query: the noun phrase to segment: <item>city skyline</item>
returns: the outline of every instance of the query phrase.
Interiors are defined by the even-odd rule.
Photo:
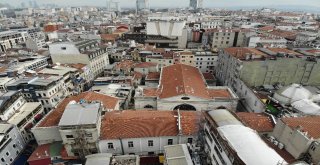
[[[267,6],[275,6],[279,5],[286,6],[294,6],[298,5],[307,6],[320,7],[320,1],[316,0],[306,0],[302,2],[301,0],[280,0],[282,1],[271,0],[266,2],[262,2],[253,0],[226,0],[222,1],[216,0],[213,1],[209,0],[204,0],[203,5],[205,7],[239,7],[256,6],[254,7],[262,6],[260,7]],[[67,1],[61,0],[35,0],[39,5],[44,4],[48,4],[52,3],[63,6],[85,6],[83,5],[90,6],[97,6],[106,5],[106,0],[76,0],[78,1],[72,0]],[[160,0],[162,1],[154,0],[150,0],[150,8],[173,7],[189,7],[189,0],[176,0],[174,4],[169,0]],[[129,8],[127,7],[134,8],[137,1],[133,0],[116,0],[122,7]],[[27,3],[30,1],[16,0],[10,1],[10,5],[17,6],[21,5],[22,2]],[[8,3],[4,0],[0,0],[0,3]]]

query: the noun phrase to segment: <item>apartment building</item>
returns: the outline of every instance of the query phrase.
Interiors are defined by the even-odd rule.
[[[196,51],[195,54],[195,66],[203,73],[214,73],[216,66],[217,68],[218,62],[218,54],[216,53],[205,51]]]
[[[100,135],[100,129],[101,121],[100,117],[103,110],[103,107],[100,102],[84,103],[79,104],[74,102],[70,102],[65,109],[58,125],[59,126],[59,130],[64,146],[66,149],[68,156],[78,156],[82,158],[88,155],[98,153],[98,149],[96,143]],[[78,120],[69,120],[75,118]]]
[[[89,81],[87,79],[86,81],[86,76],[83,72],[76,68],[58,65],[50,68],[45,68],[37,72],[39,76],[44,76],[48,75],[57,76],[61,76],[62,78],[61,82],[62,80],[66,86],[70,88],[66,91],[69,92],[65,95],[72,95],[78,93],[80,93],[84,91],[85,83]]]
[[[20,155],[26,144],[21,136],[19,131],[17,127],[15,125],[6,123],[1,123],[0,126],[0,164],[6,165],[13,164],[17,157]]]
[[[48,64],[48,60],[47,57],[40,56],[36,56],[34,57],[27,57],[23,59],[22,58],[18,61],[19,60],[13,60],[5,71],[9,77],[14,77],[18,75],[24,74],[27,71],[31,72],[37,69],[41,69],[45,68]]]
[[[193,52],[189,51],[179,51],[174,53],[173,52],[173,56],[174,64],[182,64],[189,65],[194,67],[196,63],[195,62],[195,54],[194,56]]]
[[[320,122],[320,116],[306,116],[304,117],[292,117],[282,118],[278,120],[276,125],[272,133],[272,136],[270,136],[270,140],[275,144],[279,145],[288,152],[296,159],[300,159],[304,160],[309,163],[318,164],[320,163],[320,147],[319,143],[320,135],[319,130],[320,130],[318,126]]]
[[[24,43],[26,40],[26,33],[22,33],[14,31],[2,31],[4,32],[0,32],[0,52],[6,52],[8,48],[9,49],[12,48],[19,44]]]
[[[164,152],[164,146],[177,144],[196,143],[200,120],[200,112],[172,111],[135,111],[125,110],[127,111],[109,112],[105,114],[102,120],[101,133],[100,139],[98,143],[100,152],[103,153],[111,153],[115,155],[135,154],[136,155],[156,155]]]
[[[95,92],[83,92],[83,93],[65,98],[55,109],[51,111],[44,117],[39,122],[35,127],[31,130],[36,140],[39,145],[46,144],[54,142],[62,141],[62,138],[59,131],[59,123],[66,108],[69,103],[75,103],[73,102],[80,103],[90,103],[94,101],[98,101],[102,103],[104,112],[103,110],[102,114],[103,114],[107,112],[119,110],[120,106],[120,100],[117,98]]]
[[[243,46],[245,38],[245,37],[248,33],[252,33],[250,30],[246,29],[208,29],[207,31],[209,34],[209,42],[210,44],[212,49],[215,50],[222,48],[234,47],[238,47]]]
[[[227,110],[223,109],[217,109],[215,110],[207,111],[203,113],[205,117],[205,123],[203,127],[204,131],[204,150],[208,157],[207,162],[210,164],[224,164],[228,165],[235,164],[257,164],[261,165],[280,164],[287,164],[287,162],[275,151],[266,144],[259,136],[254,130],[243,125],[232,113]]]
[[[12,83],[7,86],[8,90],[12,90],[14,91],[21,90],[22,93],[28,102],[40,102],[43,106],[46,113],[48,113],[50,110],[55,108],[57,104],[61,101],[67,96],[68,92],[68,87],[64,81],[62,81],[62,77],[60,76],[51,76],[47,77],[27,77],[21,78]]]
[[[21,33],[25,33],[27,34],[26,39],[26,47],[28,48],[36,51],[42,48],[46,45],[45,40],[45,34],[38,28],[32,27],[34,28],[27,28],[13,29],[11,30],[16,31]]]
[[[308,55],[304,55],[295,51],[282,48],[261,48],[257,49],[253,48],[237,48],[227,48],[219,52],[219,64],[216,71],[216,75],[219,81],[223,84],[232,87],[236,90],[241,88],[240,80],[250,87],[254,86],[269,85],[273,85],[277,83],[284,85],[295,83],[306,85],[319,85],[320,76],[317,74],[320,70],[320,66],[317,62],[317,58],[315,58],[315,54]]]
[[[50,45],[49,44],[49,49],[53,63],[68,64],[76,63],[87,64],[91,76],[90,79],[92,80],[102,74],[107,65],[109,65],[109,59],[106,47],[99,46],[99,44],[97,40],[81,40],[83,41],[73,42],[57,42]]]
[[[35,139],[30,131],[32,127],[40,121],[40,120],[44,115],[44,111],[42,105],[38,102],[26,102],[20,91],[9,91],[0,97],[0,103],[1,101],[0,107],[1,111],[0,114],[1,120],[6,121],[11,124],[12,124],[17,127],[17,128],[21,134],[25,143],[28,143],[29,141]]]

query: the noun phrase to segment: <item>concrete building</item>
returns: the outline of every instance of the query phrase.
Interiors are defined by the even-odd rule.
[[[190,8],[191,8],[195,10],[201,8],[199,9],[203,8],[203,0],[190,0],[190,6],[189,4]]]
[[[223,84],[231,87],[234,89],[240,89],[240,80],[244,82],[248,87],[266,85],[273,85],[277,83],[284,85],[295,83],[306,85],[319,85],[320,76],[317,74],[320,70],[320,65],[318,65],[317,60],[314,56],[305,56],[302,54],[291,50],[279,48],[256,49],[252,48],[227,48],[219,52],[219,64],[216,71],[216,75],[219,81]]]
[[[165,160],[164,165],[174,165],[178,164],[189,165],[194,165],[194,163],[192,161],[188,148],[186,144],[179,144],[175,145],[165,146],[164,149]]]
[[[238,98],[231,89],[227,87],[219,86],[208,86],[206,83],[204,78],[199,69],[188,65],[180,64],[177,64],[165,67],[161,71],[160,79],[158,87],[152,87],[140,86],[136,89],[135,94],[135,109],[140,110],[140,109],[171,110],[205,110],[219,107],[223,107],[235,110],[238,102]]]
[[[138,155],[156,155],[164,152],[164,146],[177,144],[196,143],[200,119],[200,112],[172,111],[131,111],[127,110],[127,111],[112,112],[106,113],[102,120],[101,133],[100,140],[98,144],[101,153],[111,153],[117,155],[133,154]]]
[[[187,29],[185,29],[185,27],[186,21],[184,21],[177,17],[149,17],[147,23],[146,29],[147,33],[147,38],[144,42],[150,45],[154,45],[158,48],[186,48],[187,44]]]
[[[215,69],[218,65],[218,54],[211,52],[204,52],[196,51],[195,54],[195,66],[203,73],[214,73]]]
[[[193,52],[189,51],[180,51],[173,53],[174,64],[182,64],[191,66],[195,67],[195,54],[194,56]]]
[[[26,101],[22,96],[20,92],[16,91],[10,91],[1,96],[0,97],[0,107],[1,111],[0,114],[1,120],[6,121],[11,124],[15,125],[17,127],[23,138],[24,142],[28,143],[29,141],[35,139],[30,131],[32,127],[40,121],[40,120],[44,115],[44,113],[42,105],[38,102],[26,102]]]
[[[0,151],[0,162],[1,164],[6,165],[13,164],[13,163],[18,157],[22,152],[26,144],[23,139],[17,127],[12,124],[2,123],[0,125],[0,142],[1,146]]]
[[[109,59],[106,47],[102,47],[98,45],[100,44],[95,40],[82,40],[84,41],[72,42],[57,42],[50,45],[49,44],[49,49],[53,63],[67,64],[78,63],[84,64],[88,65],[90,74],[92,76],[91,79],[92,80],[98,76],[98,75],[102,74],[106,66],[109,65]]]
[[[250,33],[252,33],[250,30],[246,29],[231,29],[225,28],[227,29],[211,29],[207,31],[210,35],[209,36],[209,42],[211,46],[212,50],[216,50],[222,48],[236,47],[240,47],[244,45],[245,37],[247,35]]]
[[[270,138],[273,142],[278,144],[292,155],[296,159],[301,159],[307,161],[308,163],[319,164],[320,162],[319,156],[320,154],[319,141],[320,137],[319,128],[318,126],[320,122],[320,116],[307,116],[305,117],[295,117],[283,118],[278,120],[271,137]]]
[[[5,77],[0,77],[0,92],[4,93],[7,92],[7,88],[6,85],[11,83],[15,80],[13,78]]]
[[[2,31],[4,32],[0,32],[0,52],[6,52],[7,50],[7,49],[15,47],[16,45],[24,43],[26,40],[26,34],[17,32],[15,31]]]
[[[79,104],[72,102],[67,105],[58,125],[59,126],[59,130],[64,146],[66,149],[68,156],[79,156],[81,159],[88,155],[98,153],[98,148],[96,147],[96,143],[99,137],[100,133],[101,118],[101,112],[103,111],[103,107],[100,102],[92,103],[81,103]],[[78,120],[69,120],[75,118]]]
[[[36,51],[42,48],[46,45],[45,40],[45,34],[38,28],[22,28],[20,29],[13,29],[13,31],[16,31],[22,33],[27,33],[26,42],[26,47],[35,51]]]
[[[102,102],[105,111],[102,114],[106,112],[117,110],[119,110],[119,104],[120,100],[114,97],[108,96],[100,93],[94,92],[85,92],[78,95],[76,95],[69,97],[65,99],[53,110],[43,118],[41,119],[37,125],[33,128],[31,130],[36,140],[39,145],[46,144],[59,141],[62,141],[62,138],[60,134],[58,125],[67,106],[70,102],[74,102],[79,103],[80,101],[83,102],[89,103],[93,101],[98,101]]]
[[[208,157],[207,162],[211,164],[224,164],[228,165],[235,164],[259,164],[263,165],[278,164],[287,164],[285,160],[275,151],[266,144],[259,136],[255,131],[243,125],[232,113],[227,110],[223,109],[219,109],[208,111],[203,113],[205,117],[204,132],[204,150]]]
[[[67,83],[66,83],[62,80],[63,76],[50,76],[46,78],[40,77],[27,77],[21,78],[12,83],[7,86],[8,90],[21,90],[21,91],[23,95],[26,99],[28,101],[40,102],[43,106],[46,113],[48,113],[50,110],[55,108],[57,104],[61,101],[69,94],[68,89]]]
[[[149,1],[150,0],[136,0],[136,12],[138,13],[144,11],[149,11],[150,10]]]

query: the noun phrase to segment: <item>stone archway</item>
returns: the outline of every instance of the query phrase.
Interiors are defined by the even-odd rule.
[[[179,110],[177,109],[181,110],[194,111],[196,111],[196,108],[194,106],[187,104],[182,104],[177,106],[172,110]]]

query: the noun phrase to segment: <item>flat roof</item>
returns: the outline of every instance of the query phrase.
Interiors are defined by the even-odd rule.
[[[212,110],[207,113],[210,115],[210,116],[220,128],[220,126],[229,125],[242,125],[242,123],[236,118],[227,110],[223,109],[219,109],[215,110]]]
[[[38,72],[38,73],[43,74],[49,74],[62,76],[69,72],[76,72],[77,70],[77,69],[70,67],[59,66],[55,66],[51,68],[45,68]]]
[[[6,133],[8,129],[9,129],[14,125],[7,123],[0,123],[0,134],[5,134]]]
[[[276,152],[265,143],[254,130],[251,129],[242,125],[227,125],[216,128],[224,140],[226,140],[231,148],[233,148],[239,157],[245,164],[262,165],[278,164],[279,162],[286,163],[286,161]]]
[[[186,144],[177,144],[179,145],[174,145],[166,146],[164,147],[166,159],[167,164],[170,165],[193,165],[191,157]]]
[[[87,104],[89,103],[75,104],[69,103],[66,107],[66,108],[59,123],[59,126],[63,126],[80,125],[92,124],[96,124],[99,118],[99,113],[100,103],[95,103]]]
[[[19,123],[24,119],[41,104],[40,102],[28,102],[24,104],[19,110],[20,111],[16,113],[7,121],[10,123],[16,125]]]
[[[89,165],[110,165],[110,163],[112,155],[111,153],[97,153],[99,154],[94,154],[86,156],[86,163],[84,164]]]

